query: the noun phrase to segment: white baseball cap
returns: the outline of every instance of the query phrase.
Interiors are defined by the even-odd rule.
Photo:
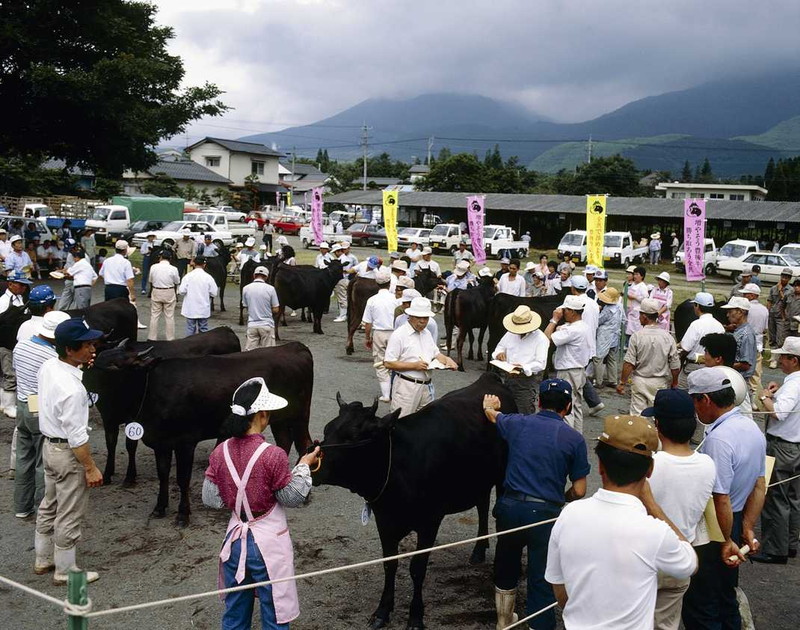
[[[733,383],[727,373],[714,367],[706,367],[690,372],[688,376],[688,394],[704,394],[716,392],[728,388],[733,388]]]
[[[644,314],[657,314],[659,310],[659,304],[657,300],[650,298],[646,298],[641,301],[640,312]]]
[[[403,303],[412,302],[415,298],[422,297],[420,293],[415,289],[408,288],[403,290],[400,302]]]
[[[587,265],[584,270],[584,275],[593,274],[595,274],[598,270],[598,268],[594,265]]]
[[[422,256],[432,254],[432,249],[429,247],[427,246],[422,249]]]
[[[701,306],[710,307],[714,306],[714,299],[711,293],[705,292],[697,292],[694,298],[691,302],[697,304]]]
[[[269,269],[264,266],[258,266],[254,271],[254,276],[257,275],[262,275],[266,277],[270,276],[269,275]]]
[[[784,341],[783,346],[779,349],[775,349],[771,351],[773,355],[778,354],[778,355],[783,354],[800,356],[800,337],[787,337]]]
[[[579,276],[577,275],[572,277],[572,287],[573,287],[579,290],[585,291],[588,287],[588,280],[583,276]]]
[[[737,296],[732,296],[727,304],[721,306],[722,309],[739,309],[747,311],[751,310],[750,309],[750,301],[743,297]]]
[[[392,263],[391,268],[394,269],[400,270],[405,272],[408,271],[408,265],[406,261],[402,260],[396,260]]]
[[[14,235],[9,239],[9,243],[13,244],[15,242],[23,240],[23,237],[19,235]]]
[[[255,238],[251,237],[248,237],[245,242],[245,246],[250,247],[252,247],[255,243]]]
[[[481,277],[488,277],[493,275],[491,269],[488,267],[483,267],[479,270],[478,275]]]
[[[457,263],[454,271],[455,275],[459,276],[463,276],[468,272],[469,268],[469,262],[462,260]]]
[[[58,325],[64,321],[70,319],[70,315],[65,312],[61,311],[49,311],[44,315],[37,328],[37,335],[51,339],[55,339],[55,331]]]
[[[761,295],[761,287],[754,283],[747,283],[743,288],[738,290],[738,293],[743,294],[750,294]]]
[[[123,239],[118,239],[115,244],[115,248],[119,250],[124,250],[128,249],[129,245],[127,241]],[[13,241],[13,236],[12,238],[12,243]]]
[[[319,244],[319,249],[330,249],[330,247],[328,243],[324,241]]]
[[[583,311],[585,307],[583,299],[581,296],[572,295],[568,295],[565,299],[564,303],[562,304],[562,308],[578,311]]]
[[[528,262],[527,264],[526,262],[525,270],[526,272],[530,271],[534,271],[536,268],[536,264],[532,262]]]
[[[388,284],[391,280],[391,276],[389,272],[382,269],[378,269],[375,273],[374,278],[377,284]]]

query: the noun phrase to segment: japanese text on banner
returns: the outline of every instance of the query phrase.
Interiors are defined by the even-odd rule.
[[[486,257],[483,240],[485,212],[485,196],[467,196],[467,209],[468,227],[471,240],[472,250],[476,263],[480,265],[485,263]]]
[[[690,281],[701,280],[705,278],[704,269],[704,252],[705,230],[706,199],[686,199],[684,203],[684,245],[686,278]]]
[[[383,216],[387,239],[387,247],[389,252],[397,251],[398,245],[397,218],[399,199],[399,195],[398,191],[383,191]]]
[[[323,204],[322,187],[317,187],[312,189],[312,199],[311,206],[312,210],[311,225],[315,243],[317,246],[324,240],[323,231]]]
[[[587,264],[594,265],[602,268],[604,266],[603,253],[605,228],[606,214],[606,195],[587,195],[586,218],[587,231],[586,254]]]

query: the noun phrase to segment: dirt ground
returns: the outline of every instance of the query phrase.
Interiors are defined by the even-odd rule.
[[[156,498],[157,480],[152,450],[139,448],[139,479],[135,488],[122,488],[120,472],[111,485],[91,491],[89,513],[79,548],[79,561],[83,567],[99,571],[102,578],[88,589],[96,610],[207,591],[216,588],[217,556],[229,515],[203,507],[200,498],[202,477],[213,442],[198,445],[192,482],[193,515],[189,528],[177,529],[173,522],[177,505],[177,488],[173,488],[167,519],[149,519]],[[359,519],[364,500],[338,487],[317,487],[307,506],[288,511],[298,574],[380,557],[381,551],[374,521],[363,527]],[[315,360],[315,386],[310,430],[314,438],[321,438],[324,425],[337,414],[335,395],[338,390],[346,400],[371,401],[378,391],[370,354],[363,346],[363,334],[356,337],[356,354],[345,356],[345,325],[333,323],[334,308],[323,319],[324,336],[311,334],[311,325],[301,323],[299,315],[280,331],[283,340],[298,340],[310,346]],[[493,542],[486,565],[468,566],[470,547],[459,547],[432,554],[425,585],[426,621],[428,628],[494,628],[495,617],[491,576]],[[298,582],[302,614],[292,627],[301,630],[364,628],[378,601],[382,587],[383,568],[376,566]],[[756,627],[780,630],[798,627],[800,575],[797,559],[783,567],[748,564],[741,571],[742,587],[749,597]],[[18,520],[13,515],[13,482],[0,478],[0,532],[0,574],[54,596],[64,597],[66,589],[32,573],[34,519]],[[213,595],[179,604],[90,620],[90,629],[140,630],[144,628],[207,629],[219,627],[222,605]],[[20,630],[66,627],[66,619],[59,609],[18,591],[0,587],[0,601],[6,620],[0,626]],[[436,543],[456,542],[476,535],[477,516],[474,510],[445,518]],[[389,627],[405,628],[411,589],[407,561],[400,564],[397,583],[396,610]],[[467,372],[436,373],[435,382],[438,394],[467,385],[479,376],[483,365],[467,361]],[[237,286],[229,284],[228,312],[212,316],[211,326],[229,325],[243,338],[243,329],[238,327]],[[105,462],[105,449],[99,415],[92,413],[91,447],[100,466]],[[7,462],[13,422],[0,419],[0,462]],[[609,413],[627,410],[628,400],[607,389],[601,393]],[[601,418],[587,417],[584,431],[590,448],[601,427]],[[140,321],[149,321],[148,299],[139,298]],[[125,469],[124,440],[116,452],[118,471]],[[590,494],[600,485],[595,465],[590,476]],[[414,549],[413,535],[404,541],[401,551]],[[183,336],[183,319],[177,318],[178,335]],[[102,288],[97,286],[94,300],[101,300]],[[518,610],[524,610],[523,598],[518,597]],[[779,376],[769,369],[765,379]],[[355,250],[361,259],[367,250]]]

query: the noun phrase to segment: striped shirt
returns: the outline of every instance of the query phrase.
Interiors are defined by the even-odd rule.
[[[13,349],[13,365],[17,379],[17,399],[21,402],[27,402],[29,395],[38,393],[38,382],[37,378],[39,370],[46,360],[57,357],[55,347],[37,336],[19,341]]]

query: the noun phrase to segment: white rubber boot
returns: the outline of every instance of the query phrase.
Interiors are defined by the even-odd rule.
[[[495,587],[495,600],[497,619],[496,630],[503,630],[508,626],[518,621],[518,616],[514,611],[517,589],[503,590]]]
[[[385,382],[380,382],[381,396],[379,399],[380,402],[384,402],[386,403],[390,402],[391,398],[391,384],[390,380]]]
[[[52,536],[49,536],[35,532],[35,558],[34,573],[37,575],[44,575],[55,568],[54,559],[54,548]]]
[[[347,320],[347,310],[345,309],[339,308],[339,315],[332,321],[337,322],[343,322]]]
[[[16,392],[12,391],[2,390],[2,394],[0,394],[0,405],[4,414],[8,417],[14,419],[16,418]]]
[[[55,572],[53,576],[53,585],[66,585],[68,580],[68,575],[70,570],[79,570],[76,565],[76,547],[66,548],[61,548],[55,545],[54,553]],[[99,573],[91,571],[85,571],[86,575],[87,583],[91,583],[99,579]]]

